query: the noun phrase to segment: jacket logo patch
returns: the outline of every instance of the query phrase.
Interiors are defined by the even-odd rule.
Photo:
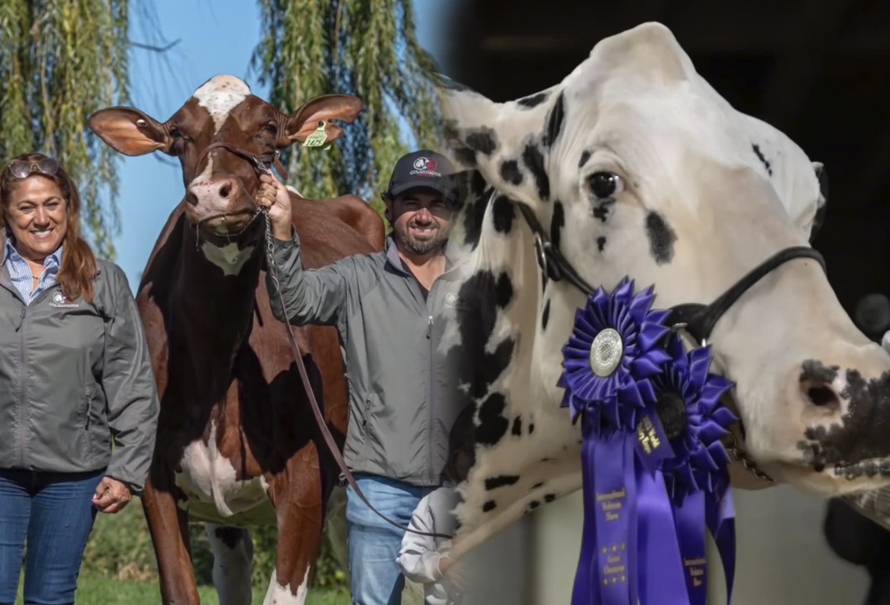
[[[61,291],[58,291],[54,293],[49,304],[53,307],[60,308],[77,308],[79,305],[75,302],[69,301]]]

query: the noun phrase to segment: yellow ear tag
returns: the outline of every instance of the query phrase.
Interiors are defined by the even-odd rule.
[[[314,132],[306,138],[302,145],[304,147],[310,148],[323,147],[327,141],[326,124],[323,120]]]

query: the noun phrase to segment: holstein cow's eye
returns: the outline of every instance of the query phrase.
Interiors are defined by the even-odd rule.
[[[588,179],[590,188],[593,194],[598,198],[606,199],[614,197],[623,191],[624,187],[624,183],[622,177],[614,173],[602,171],[592,174]]]
[[[273,135],[277,134],[278,129],[276,124],[272,122],[268,122],[263,125],[263,130]]]
[[[590,189],[597,198],[607,198],[614,197],[624,190],[624,180],[619,176],[613,172],[594,172],[587,181],[590,183]]]

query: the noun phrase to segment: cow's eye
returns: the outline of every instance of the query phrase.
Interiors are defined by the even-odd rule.
[[[596,197],[601,199],[612,198],[621,193],[624,189],[624,182],[621,176],[611,172],[601,171],[592,174],[588,180],[589,186],[591,191]]]

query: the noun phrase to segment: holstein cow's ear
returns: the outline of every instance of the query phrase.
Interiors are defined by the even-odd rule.
[[[449,81],[439,82],[438,93],[445,121],[445,137],[452,157],[458,164],[479,170],[487,182],[511,198],[534,206],[537,202],[549,200],[551,195],[547,164],[551,147],[562,131],[565,112],[562,94],[557,87],[514,101],[502,103],[495,102],[480,94]]]
[[[364,107],[361,100],[354,96],[342,95],[325,95],[317,97],[306,103],[292,116],[288,118],[285,130],[285,139],[279,142],[281,146],[287,146],[296,142],[303,142],[323,125],[326,137],[325,143],[338,139],[342,134],[343,130],[333,123],[334,119],[352,123]]]
[[[136,109],[121,107],[115,107],[98,111],[90,116],[89,121],[90,128],[107,144],[120,153],[130,156],[138,156],[157,151],[168,152],[173,139],[169,135],[165,126],[146,114]]]

